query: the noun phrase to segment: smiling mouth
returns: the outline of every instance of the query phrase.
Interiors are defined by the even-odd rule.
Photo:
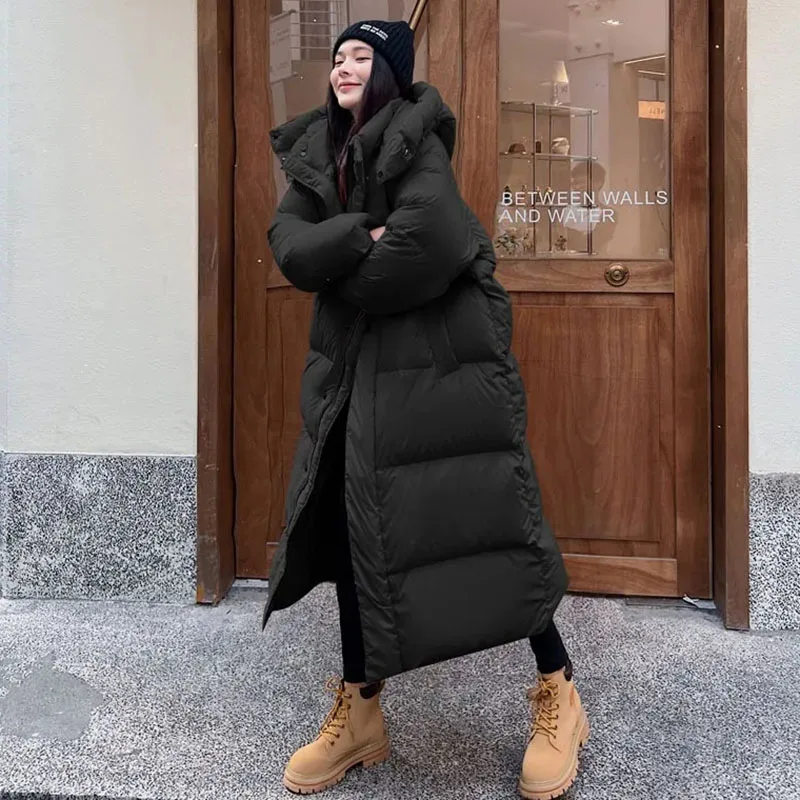
[[[357,88],[359,84],[340,84],[339,88],[340,90],[353,88]]]

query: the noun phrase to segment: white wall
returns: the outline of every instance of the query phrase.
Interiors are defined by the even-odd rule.
[[[197,109],[196,0],[1,0],[8,18],[9,127],[8,244],[6,322],[9,336],[7,450],[14,452],[55,452],[192,454],[196,453]]]
[[[800,137],[800,106],[795,78],[800,72],[800,50],[797,46],[797,34],[800,29],[800,2],[796,0],[748,0],[748,35],[749,283],[750,465],[753,472],[800,472]]]
[[[0,0],[0,453],[6,449],[7,433],[7,365],[8,361],[7,328],[8,258],[8,138],[7,134],[8,104],[8,82],[4,78],[7,74],[7,24],[8,10],[6,0]]]

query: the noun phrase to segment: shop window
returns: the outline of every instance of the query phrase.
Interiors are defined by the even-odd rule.
[[[670,257],[669,136],[669,0],[500,0],[500,63],[499,190],[494,233],[497,252],[500,258],[606,258],[657,259]]]

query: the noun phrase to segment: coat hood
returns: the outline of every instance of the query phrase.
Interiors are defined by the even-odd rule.
[[[377,175],[382,183],[402,173],[413,158],[426,135],[433,132],[441,139],[451,159],[456,141],[456,119],[436,88],[424,82],[417,82],[411,87],[411,99],[398,98],[390,102],[374,115],[355,136],[364,159],[376,158]],[[299,116],[273,129],[270,133],[272,147],[287,172],[300,161],[321,173],[326,173],[331,165],[328,144],[327,107],[323,105]]]

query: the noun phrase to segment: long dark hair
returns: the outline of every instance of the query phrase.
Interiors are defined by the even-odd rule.
[[[350,139],[382,108],[389,102],[401,96],[401,92],[391,67],[381,54],[376,51],[372,55],[373,61],[370,77],[364,89],[361,103],[355,115],[340,106],[332,86],[329,83],[327,102],[329,133],[333,151],[332,156],[337,166],[337,181],[340,200],[344,206],[347,198],[347,156]]]

